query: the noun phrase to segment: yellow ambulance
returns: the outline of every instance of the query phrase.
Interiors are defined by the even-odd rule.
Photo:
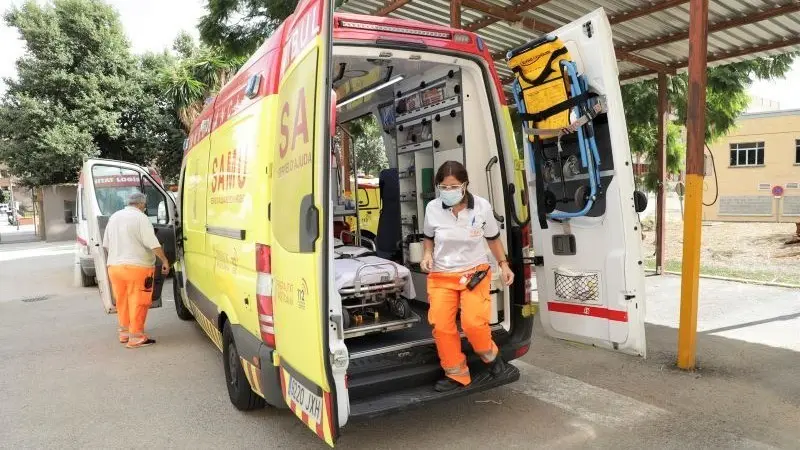
[[[633,200],[633,181],[609,23],[601,9],[557,31],[569,46],[573,58],[596,62],[582,66],[592,83],[609,104],[608,119],[596,128],[603,162],[601,180],[605,193],[588,216],[563,221],[534,210],[543,192],[535,192],[533,159],[518,157],[504,91],[487,44],[476,34],[440,26],[381,17],[334,14],[331,0],[301,0],[294,14],[283,23],[198,116],[186,142],[176,202],[142,170],[120,162],[121,173],[137,172],[140,185],[152,186],[153,204],[165,203],[153,226],[175,230],[175,307],[179,318],[196,321],[222,353],[225,381],[233,406],[244,411],[268,405],[288,409],[320,438],[332,446],[348,420],[373,417],[500,386],[519,379],[519,372],[511,363],[501,376],[477,376],[469,386],[441,394],[432,388],[442,374],[427,318],[426,276],[414,254],[427,204],[436,194],[432,176],[445,160],[462,161],[470,173],[470,191],[491,201],[511,267],[518,276],[509,288],[493,278],[491,292],[491,330],[505,361],[524,356],[531,344],[534,312],[540,311],[545,329],[554,336],[644,355],[643,273]],[[333,137],[342,125],[368,114],[379,120],[390,169],[384,171],[374,239],[347,246],[342,224],[357,217],[352,202],[345,200]],[[598,294],[588,300],[571,296],[558,281],[585,280]],[[475,374],[485,371],[479,358],[468,352]],[[106,177],[114,162],[102,161],[95,172]],[[534,264],[540,306],[533,305]],[[393,259],[375,255],[398,246]],[[565,138],[564,149],[576,149],[578,144]],[[106,277],[98,276],[99,288],[108,290]]]

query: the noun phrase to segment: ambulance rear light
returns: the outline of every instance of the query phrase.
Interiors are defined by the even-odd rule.
[[[368,23],[350,20],[340,20],[340,27],[343,28],[355,29],[367,31],[384,32],[409,35],[432,38],[447,39],[451,39],[451,33],[442,31],[427,30],[416,28],[399,26],[384,24]]]
[[[271,273],[271,250],[269,246],[262,244],[256,244],[256,272],[263,273]]]
[[[272,348],[276,348],[276,343],[274,326],[273,305],[273,296],[257,295],[257,304],[259,316],[259,324],[260,332],[263,342],[268,346]]]
[[[453,39],[455,42],[464,44],[468,44],[472,41],[469,35],[461,33],[455,33]]]
[[[531,302],[531,294],[534,289],[534,284],[533,259],[534,253],[531,244],[531,238],[530,233],[531,231],[530,222],[521,229],[522,254],[524,263],[523,265],[524,287],[525,290],[524,295],[525,300],[523,301],[527,304]]]
[[[260,333],[263,341],[267,345],[272,348],[276,348],[276,343],[274,325],[274,315],[272,291],[271,258],[271,250],[269,246],[262,244],[256,244],[256,269],[257,273],[256,288],[256,294]]]
[[[520,358],[526,354],[527,354],[530,348],[530,344],[528,344],[518,348],[515,352],[515,358]]]

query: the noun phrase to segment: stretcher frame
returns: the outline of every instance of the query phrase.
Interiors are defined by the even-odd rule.
[[[345,339],[363,336],[367,334],[395,331],[410,328],[422,319],[410,308],[409,299],[404,298],[401,294],[406,284],[412,281],[402,279],[395,263],[391,261],[383,263],[372,263],[360,265],[354,276],[352,286],[346,286],[338,291],[341,297],[342,307],[349,320],[345,321],[344,333]],[[404,301],[409,314],[407,318],[388,318],[379,314],[374,322],[361,325],[352,325],[351,320],[356,320],[353,311],[364,311],[368,308],[387,307],[393,314],[396,307],[394,302]],[[368,268],[381,268],[382,270],[367,274],[371,277],[380,276],[380,281],[376,283],[367,283],[363,281],[364,271]],[[361,237],[363,241],[371,244],[374,253],[375,243],[369,239]],[[354,234],[348,231],[341,231],[340,240],[346,234]],[[355,259],[362,255],[350,257]]]

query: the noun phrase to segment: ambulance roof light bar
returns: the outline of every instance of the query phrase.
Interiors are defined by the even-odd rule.
[[[451,32],[428,30],[418,28],[397,26],[386,24],[369,23],[350,20],[341,20],[339,25],[343,28],[349,28],[370,31],[378,31],[402,34],[413,35],[423,37],[446,39],[451,39]]]
[[[340,108],[354,101],[362,98],[372,94],[397,83],[401,81],[405,78],[402,74],[392,78],[387,81],[376,86],[368,89],[362,92],[358,93],[351,97],[345,99],[338,103],[337,104],[337,108]]]

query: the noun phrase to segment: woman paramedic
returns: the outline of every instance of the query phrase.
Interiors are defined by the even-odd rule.
[[[493,208],[488,201],[469,192],[467,171],[461,163],[447,160],[437,171],[435,178],[439,197],[427,204],[424,221],[424,254],[420,267],[428,273],[427,288],[430,306],[428,319],[433,328],[433,334],[440,360],[446,376],[435,384],[436,391],[445,392],[470,384],[471,380],[456,323],[456,314],[461,306],[461,326],[474,350],[488,366],[490,373],[495,376],[504,372],[505,365],[492,338],[489,324],[491,303],[490,298],[491,273],[484,239],[501,269],[501,279],[507,286],[513,282],[514,276],[506,259],[498,224],[493,215]]]

